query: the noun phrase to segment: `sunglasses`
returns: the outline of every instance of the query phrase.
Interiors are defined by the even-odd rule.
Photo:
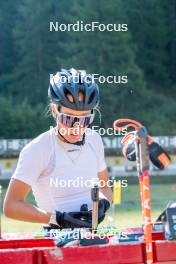
[[[77,116],[64,113],[58,112],[57,115],[57,121],[63,125],[69,127],[73,127],[77,125],[82,126],[80,127],[85,127],[90,125],[93,121],[94,117],[94,113],[87,115],[81,116]]]

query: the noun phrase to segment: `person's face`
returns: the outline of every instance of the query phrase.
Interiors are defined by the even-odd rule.
[[[81,127],[79,124],[74,126],[75,127],[69,127],[59,122],[57,122],[57,125],[58,129],[65,139],[71,143],[76,143],[81,137],[84,133],[87,127]],[[60,112],[60,113],[64,113],[69,115],[78,116],[83,116],[90,115],[91,113],[91,111],[81,111],[73,110],[69,108],[62,106],[61,105]],[[56,105],[54,111],[56,114],[57,112]],[[80,100],[82,99],[80,94],[79,96]],[[73,98],[69,98],[71,102],[71,100]]]

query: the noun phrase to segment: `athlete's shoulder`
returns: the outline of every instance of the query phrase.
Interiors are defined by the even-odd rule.
[[[53,133],[52,129],[42,133],[33,139],[24,147],[22,151],[29,150],[31,149],[39,151],[41,150],[41,151],[45,149],[50,145],[53,134]]]

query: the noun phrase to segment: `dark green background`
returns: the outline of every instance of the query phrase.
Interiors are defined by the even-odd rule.
[[[124,85],[100,85],[101,96],[102,126],[106,127],[111,126],[114,119],[126,117],[133,118],[144,123],[153,135],[176,135],[176,108],[175,104],[176,84],[176,0],[170,0],[111,0],[107,1],[103,0],[76,1],[52,0],[41,1],[27,0],[1,0],[0,7],[0,138],[31,138],[48,129],[52,122],[47,113],[47,92],[50,73],[54,73],[62,68],[76,68],[85,69],[90,73],[97,73],[101,75],[128,75],[128,84]],[[79,20],[88,23],[95,21],[106,24],[111,23],[128,23],[128,32],[49,32],[49,21],[64,23],[75,23]]]

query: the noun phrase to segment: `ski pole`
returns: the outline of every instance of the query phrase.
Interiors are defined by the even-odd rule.
[[[151,138],[148,134],[146,128],[144,127],[138,122],[134,120],[128,119],[119,119],[115,121],[114,122],[113,127],[120,132],[122,132],[125,128],[126,130],[130,128],[134,132],[128,132],[128,134],[122,139],[121,144],[123,140],[124,142],[124,138],[128,136],[129,133],[133,133],[135,141],[136,162],[138,175],[139,179],[140,189],[141,204],[143,220],[144,224],[144,237],[145,243],[146,263],[148,264],[152,264],[153,262],[152,236],[151,212],[150,201],[150,190],[149,167],[149,157],[148,144],[151,139]]]
[[[97,228],[98,224],[98,210],[99,194],[99,189],[98,185],[94,185],[94,186],[91,190],[91,196],[93,204],[92,211],[92,229],[94,232]]]
[[[141,127],[136,133],[138,139],[135,143],[136,145],[136,161],[139,180],[140,188],[141,202],[142,212],[144,224],[144,234],[145,244],[146,262],[147,264],[151,264],[153,263],[153,259],[152,238],[152,229],[151,216],[150,195],[150,189],[149,168],[149,155],[147,139],[148,134],[146,129],[145,127]]]

